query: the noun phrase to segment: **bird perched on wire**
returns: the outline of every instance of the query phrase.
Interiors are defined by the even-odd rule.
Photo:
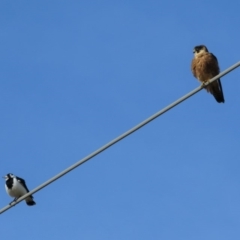
[[[12,197],[14,197],[14,199],[10,204],[27,193],[29,192],[24,179],[18,177],[10,173],[3,177],[6,181],[5,184],[5,188],[8,194]],[[27,205],[31,206],[36,204],[33,200],[33,196],[29,195],[25,200]]]
[[[192,61],[191,68],[193,74],[198,80],[204,84],[214,77],[220,73],[218,72],[220,72],[217,58],[211,53],[208,51],[207,47],[203,45],[199,45],[199,46],[194,47],[193,51],[194,55],[194,57]],[[218,79],[205,87],[206,90],[212,94],[218,103],[224,103],[224,97],[221,83],[220,79]]]

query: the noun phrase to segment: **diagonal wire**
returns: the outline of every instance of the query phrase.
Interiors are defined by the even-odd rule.
[[[34,194],[35,193],[50,184],[66,174],[74,169],[92,158],[118,142],[131,134],[161,115],[187,99],[195,94],[214,81],[230,72],[231,71],[240,66],[240,61],[238,62],[219,74],[213,78],[207,83],[203,85],[201,85],[187,94],[177,100],[161,110],[151,116],[137,125],[116,138],[106,144],[79,161],[69,167],[53,177],[37,187],[20,198],[15,202],[10,205],[5,206],[5,207],[0,210],[0,214],[1,214],[17,204],[23,200],[30,195]]]

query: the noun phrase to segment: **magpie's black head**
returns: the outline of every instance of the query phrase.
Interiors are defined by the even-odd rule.
[[[208,50],[206,46],[204,45],[197,45],[199,46],[195,46],[193,50],[194,55],[195,54],[198,54],[204,52],[208,52]]]
[[[16,176],[10,173],[7,174],[7,175],[2,178],[5,178],[7,180],[15,177]]]

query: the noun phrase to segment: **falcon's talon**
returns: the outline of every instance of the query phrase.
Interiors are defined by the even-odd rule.
[[[209,81],[205,82],[202,82],[202,85],[200,86],[205,87],[208,85]]]

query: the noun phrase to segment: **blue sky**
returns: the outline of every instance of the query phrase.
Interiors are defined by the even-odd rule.
[[[198,82],[192,75],[190,68],[193,47],[203,43],[217,56],[222,71],[239,61],[239,1],[217,1],[72,1],[4,1],[0,3],[0,43],[1,61],[0,110],[1,174],[13,173],[25,179],[29,188],[33,189],[53,176],[198,86]],[[237,239],[240,235],[240,187],[239,161],[240,149],[240,116],[239,112],[240,68],[221,78],[226,103],[218,104],[212,96],[203,90],[186,101],[138,131],[34,195],[37,205],[30,208],[23,202],[1,215],[1,239],[74,239],[94,240],[145,239],[206,239]],[[4,188],[3,179],[0,203],[3,208],[11,201]]]

